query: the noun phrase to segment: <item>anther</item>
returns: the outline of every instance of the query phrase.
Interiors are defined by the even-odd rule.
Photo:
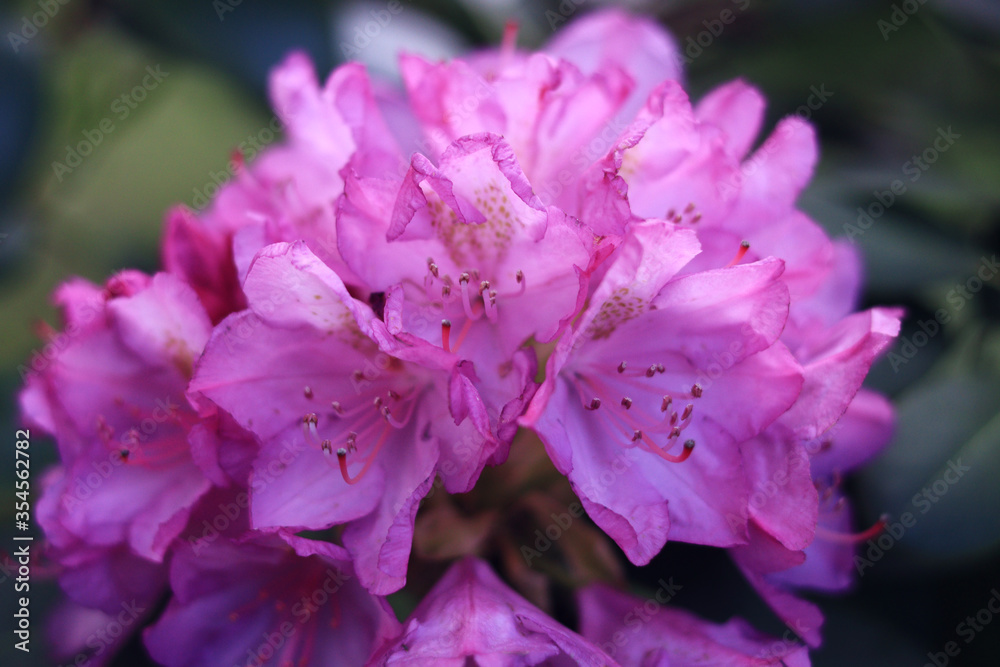
[[[480,284],[479,291],[481,293],[490,289],[490,282],[486,280],[482,280]]]
[[[621,405],[627,410],[631,408],[633,402],[631,398],[629,397],[623,397],[621,401]]]
[[[519,269],[515,275],[516,281],[519,285],[520,284],[524,281],[524,275],[523,271]]]
[[[748,240],[743,240],[740,244],[740,248],[737,253],[735,257],[723,268],[727,268],[735,265],[740,262],[746,254],[750,247]]]
[[[586,409],[591,410],[596,410],[600,407],[601,403],[600,399],[595,397],[592,400],[588,406],[586,406]]]
[[[652,365],[647,369],[645,373],[646,377],[654,377],[657,371],[657,367],[654,363],[654,365]]]
[[[633,434],[632,441],[635,442],[642,440],[643,436],[643,434],[641,430],[635,430]]]
[[[703,394],[703,389],[700,384],[695,383],[691,389],[691,393],[694,398],[700,398]]]
[[[672,397],[666,394],[663,398],[661,405],[661,411],[666,412],[670,407],[672,403]]]
[[[695,210],[695,205],[693,202],[688,204],[684,210],[684,213],[689,214]]]
[[[330,440],[326,439],[321,442],[321,448],[324,454],[328,456],[332,454],[332,444]]]
[[[380,407],[382,403],[382,399],[380,396],[376,396],[373,400],[373,404],[376,408]]]
[[[311,388],[312,387],[306,386],[304,388],[304,395],[306,399],[312,399],[313,397],[313,392]]]
[[[684,409],[680,419],[686,420],[692,415],[694,407],[693,404],[688,404]]]
[[[341,405],[339,401],[335,400],[331,402],[331,409],[338,414],[342,414],[343,410]]]
[[[656,366],[657,371],[662,374],[663,373],[665,373],[665,368],[663,364],[659,362]]]
[[[624,373],[626,369],[627,365],[626,361],[622,361],[617,368],[619,374]]]

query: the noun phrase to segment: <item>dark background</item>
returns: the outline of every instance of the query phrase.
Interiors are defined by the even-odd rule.
[[[956,634],[956,625],[983,608],[1000,580],[1000,278],[995,277],[967,299],[951,295],[1000,250],[1000,3],[981,0],[878,2],[856,0],[629,2],[630,7],[655,14],[671,30],[690,59],[687,84],[693,98],[738,75],[761,87],[769,101],[768,127],[806,102],[813,86],[833,93],[812,115],[821,139],[821,163],[800,205],[836,237],[863,230],[854,239],[864,254],[868,279],[865,304],[900,304],[908,311],[897,355],[875,367],[868,384],[891,395],[899,409],[899,432],[888,453],[846,483],[865,525],[882,513],[915,512],[918,521],[862,577],[853,595],[816,598],[828,616],[825,647],[813,654],[815,665],[922,665],[953,640],[962,652],[948,664],[992,666],[1000,655],[1000,620],[985,626],[969,644]],[[266,73],[290,48],[306,48],[323,74],[338,63],[369,9],[385,9],[385,1],[367,5],[287,0],[279,2],[188,0],[70,0],[25,43],[11,39],[40,8],[37,1],[3,3],[0,16],[0,314],[3,330],[0,362],[0,548],[9,550],[13,519],[13,446],[20,365],[40,346],[33,330],[39,321],[58,323],[47,297],[59,282],[74,273],[99,282],[122,267],[156,270],[162,215],[171,203],[192,201],[226,166],[232,148],[267,125],[270,116],[264,95]],[[582,15],[606,2],[402,1],[404,10],[358,54],[376,71],[389,71],[398,47],[444,56],[472,45],[496,43],[507,17],[521,21],[520,45],[537,47],[568,14]],[[740,612],[771,632],[782,632],[722,554],[672,544],[649,568],[629,573],[641,590],[668,573],[687,586],[675,601],[718,621]],[[30,659],[11,648],[12,581],[2,581],[0,663],[46,665],[41,618],[56,589],[36,576],[32,589],[34,632]],[[107,117],[115,127],[73,171],[56,174],[53,164]],[[958,459],[971,469],[922,515],[912,498]],[[157,65],[169,75],[122,119],[113,103]],[[916,181],[905,168],[947,127],[960,136]],[[907,188],[866,230],[858,227],[858,207],[869,208],[898,178]],[[40,482],[40,463],[53,460],[51,444],[33,438],[33,484]],[[928,336],[913,335],[933,329],[934,313],[944,310],[949,322]],[[717,20],[727,8],[736,19],[721,28]],[[142,664],[131,652],[119,664]]]

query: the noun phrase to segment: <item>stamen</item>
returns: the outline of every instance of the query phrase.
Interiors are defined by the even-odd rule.
[[[516,51],[516,44],[519,27],[519,21],[510,18],[505,24],[502,40],[501,52],[505,60],[510,58]]]
[[[623,360],[619,365],[617,368],[618,373],[621,374],[625,371],[627,367],[627,363]]]
[[[666,412],[670,407],[672,403],[672,397],[668,395],[665,395],[662,400],[661,409],[662,412]]]
[[[306,399],[310,399],[310,401],[313,397],[313,391],[310,386],[305,386],[304,389],[304,395]]]
[[[689,214],[695,210],[695,204],[692,202],[688,204],[684,210],[684,213]]]
[[[314,413],[308,413],[303,418],[302,426],[306,441],[312,445],[316,445],[320,443],[317,427],[318,421],[318,416]]]
[[[331,409],[339,415],[343,414],[343,409],[339,401],[335,400],[331,402]]]
[[[431,274],[435,278],[439,278],[439,268],[437,264],[433,260],[433,258],[428,257],[428,268]]]
[[[484,310],[489,320],[494,323],[497,321],[496,292],[489,292],[489,281],[482,281],[480,295],[483,298]]]
[[[621,405],[627,410],[631,408],[633,402],[631,398],[629,397],[623,397],[621,401]]]
[[[738,251],[736,255],[724,268],[728,268],[733,266],[739,263],[746,254],[750,247],[749,241],[743,240],[740,245],[740,249]]]
[[[447,319],[443,319],[441,324],[442,330],[442,347],[446,352],[450,352],[450,343],[451,321]]]
[[[646,371],[646,377],[654,377],[657,371],[657,366],[654,364],[649,367]]]
[[[693,404],[689,404],[685,407],[681,417],[682,420],[688,420],[691,416],[694,408]]]
[[[845,544],[855,544],[864,542],[878,536],[885,528],[888,525],[890,518],[888,514],[883,514],[876,523],[866,530],[852,534],[841,533],[817,526],[815,534],[817,538],[836,543]]]
[[[633,442],[637,442],[643,439],[643,432],[640,430],[635,430],[632,439]]]
[[[368,456],[362,468],[356,476],[351,477],[347,469],[347,450],[342,448],[337,451],[338,462],[343,479],[349,484],[353,485],[359,482],[368,471],[386,440],[391,427],[387,423],[383,429],[379,439]],[[354,448],[354,441],[349,439],[349,446]]]
[[[700,398],[703,394],[703,389],[700,384],[695,383],[691,389],[691,393],[694,398]]]
[[[330,440],[326,439],[321,442],[321,448],[324,454],[324,455],[328,456],[332,454],[332,444]]]
[[[589,405],[585,406],[585,409],[590,410],[597,410],[601,405],[600,399],[595,397],[591,401]]]
[[[467,318],[460,332],[453,351],[456,355],[457,354],[469,331],[470,331],[473,320]]]
[[[647,437],[643,440],[649,447],[652,452],[669,462],[676,463],[681,463],[689,458],[695,446],[695,441],[690,439],[684,442],[682,453],[678,455],[669,453],[658,446]]]
[[[467,318],[471,320],[479,319],[477,318],[480,317],[474,314],[469,293],[470,274],[467,272],[461,274],[459,281],[462,295],[463,307]]]
[[[523,271],[519,269],[516,273],[515,276],[517,284],[520,286],[519,292],[516,293],[515,296],[519,296],[525,292],[526,288],[526,279]]]

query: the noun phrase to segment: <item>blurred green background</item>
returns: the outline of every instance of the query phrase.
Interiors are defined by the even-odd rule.
[[[962,652],[948,664],[993,665],[1000,654],[1000,621],[986,626],[967,644],[955,633],[958,624],[984,607],[1000,576],[1000,276],[965,296],[959,291],[1000,249],[1000,3],[987,0],[873,2],[858,0],[618,2],[656,16],[671,30],[688,58],[688,88],[695,99],[716,84],[741,76],[761,88],[769,101],[768,125],[804,105],[816,89],[829,94],[826,102],[808,113],[821,135],[821,163],[800,205],[836,237],[850,236],[864,254],[868,280],[864,304],[900,304],[908,313],[896,357],[879,362],[868,384],[891,395],[899,408],[899,432],[889,452],[847,483],[862,522],[921,508],[913,500],[957,459],[970,468],[865,574],[852,596],[816,597],[827,614],[826,647],[814,653],[814,665],[921,665],[955,639]],[[58,323],[48,296],[65,277],[78,274],[98,282],[125,266],[156,271],[162,215],[175,202],[193,203],[225,168],[233,148],[265,127],[270,117],[264,93],[267,71],[291,48],[307,49],[324,73],[343,60],[356,28],[387,3],[211,0],[36,0],[3,3],[0,13],[0,315],[4,329],[0,358],[0,430],[4,462],[0,467],[0,548],[9,549],[13,518],[13,449],[19,369],[40,346],[34,330],[40,321]],[[508,17],[519,20],[521,46],[538,46],[568,20],[606,4],[595,1],[402,0],[404,11],[355,55],[390,77],[394,53],[401,48],[443,56],[497,40]],[[740,612],[777,635],[781,630],[722,555],[672,544],[649,568],[631,573],[640,586],[668,573],[688,586],[676,602],[719,620]],[[41,619],[56,587],[36,580],[32,590],[35,635],[30,657],[11,649],[12,581],[2,581],[0,664],[46,665]],[[913,165],[948,127],[956,137],[925,169]],[[49,444],[34,438],[35,466],[54,459]],[[898,179],[906,187],[882,213],[876,205]],[[96,145],[78,164],[66,147],[86,140]],[[135,646],[115,664],[144,664]],[[728,25],[717,21],[727,9],[734,18]],[[935,313],[948,322],[934,330]],[[859,223],[859,207],[873,216]]]

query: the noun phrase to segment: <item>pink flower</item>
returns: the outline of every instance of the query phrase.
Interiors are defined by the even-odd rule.
[[[649,602],[597,583],[578,593],[581,634],[623,664],[650,667],[746,666],[783,665],[787,667],[807,667],[810,663],[805,646],[790,642],[780,643],[757,632],[741,619],[734,618],[724,624],[719,625],[703,621],[689,612],[657,604],[655,611],[649,612]]]
[[[562,626],[508,588],[483,561],[467,559],[454,564],[422,601],[404,624],[400,634],[380,647],[368,664],[375,666],[394,665],[461,667],[468,664],[517,666],[570,664],[598,667],[611,667],[617,664],[590,642]]]
[[[222,538],[200,550],[187,545],[179,547],[171,565],[170,579],[174,597],[156,623],[145,631],[145,643],[154,659],[168,667],[192,667],[206,665],[289,665],[306,666],[335,665],[356,666],[364,663],[376,645],[397,634],[399,626],[385,600],[370,596],[355,578],[343,550],[333,545],[285,536],[291,547],[276,537],[237,542]]]
[[[338,253],[335,216],[336,202],[343,192],[342,168],[353,158],[353,169],[365,175],[398,170],[404,159],[381,119],[366,71],[360,64],[346,64],[332,73],[321,88],[311,63],[303,53],[293,53],[271,75],[270,92],[277,114],[267,130],[287,129],[288,141],[275,147],[240,144],[231,163],[237,172],[232,182],[223,185],[207,212],[197,219],[186,209],[175,209],[168,217],[163,253],[165,267],[185,279],[199,292],[214,321],[245,306],[239,287],[257,251],[272,242],[302,240],[348,283],[355,281]]]
[[[700,250],[693,232],[677,230],[669,223],[654,220],[634,225],[571,334],[561,340],[548,364],[546,380],[524,420],[539,432],[556,466],[568,476],[590,515],[622,547],[633,562],[645,564],[661,549],[667,538],[723,546],[741,543],[746,540],[745,523],[735,526],[726,518],[739,514],[748,503],[739,447],[788,409],[803,385],[799,366],[783,346],[775,343],[787,317],[788,290],[780,280],[783,264],[773,259],[679,277],[675,276]]]
[[[262,441],[249,482],[252,498],[252,527],[258,529],[321,529],[345,523],[343,542],[355,559],[360,580],[374,592],[385,594],[403,586],[417,505],[439,471],[449,485],[468,490],[501,444],[473,384],[475,372],[451,358],[434,368],[403,360],[412,349],[399,344],[369,306],[353,299],[337,276],[302,244],[277,244],[264,249],[252,266],[244,287],[251,309],[226,319],[217,329],[191,384],[191,391],[218,404]],[[531,365],[511,367],[507,380],[527,390],[533,370]]]
[[[163,273],[151,278],[132,271],[111,279],[104,290],[81,281],[72,281],[57,291],[56,300],[63,309],[67,325],[58,352],[41,372],[30,377],[20,400],[27,421],[56,437],[62,465],[47,475],[37,516],[48,538],[52,557],[66,568],[63,583],[74,588],[73,580],[88,587],[88,577],[104,580],[108,590],[83,594],[89,604],[99,603],[103,608],[116,606],[114,590],[126,591],[121,595],[139,595],[156,588],[156,577],[142,574],[154,569],[139,562],[161,563],[172,541],[183,529],[192,506],[211,485],[192,457],[187,437],[196,417],[183,397],[192,368],[210,332],[211,325],[194,292],[174,277]],[[117,561],[123,569],[106,568]]]

